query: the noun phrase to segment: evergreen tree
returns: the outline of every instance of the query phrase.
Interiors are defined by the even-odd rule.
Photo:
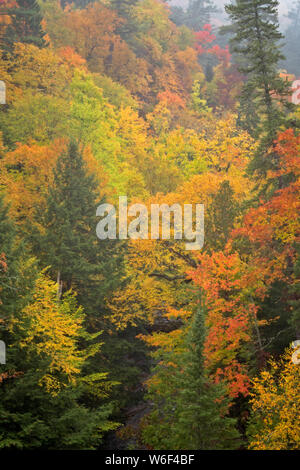
[[[247,77],[241,100],[241,112],[244,125],[256,138],[260,137],[261,145],[251,165],[251,170],[263,175],[268,168],[276,167],[279,158],[275,154],[264,156],[266,149],[270,148],[276,137],[278,130],[285,120],[285,109],[288,105],[286,97],[289,93],[289,83],[279,77],[278,64],[283,58],[280,41],[283,37],[279,30],[277,10],[279,2],[275,0],[239,0],[225,7],[231,19],[234,36],[231,40],[232,50],[241,60],[239,69]]]
[[[211,204],[207,210],[206,237],[208,243],[211,250],[223,250],[229,239],[230,233],[234,226],[235,220],[239,212],[239,208],[237,203],[234,198],[234,192],[229,182],[227,180],[221,184],[219,189]]]
[[[17,255],[15,245],[15,229],[8,215],[8,209],[4,202],[4,198],[0,194],[0,313],[1,311],[0,320],[3,319],[13,312],[15,303],[16,291],[15,291],[17,272]]]
[[[120,16],[128,18],[130,13],[131,8],[135,6],[140,1],[138,0],[110,0],[111,5],[113,9],[117,11]]]
[[[73,4],[77,7],[82,9],[86,7],[89,3],[93,3],[93,0],[60,0],[60,3],[63,9],[68,5]]]
[[[156,370],[162,369],[162,386],[158,397],[149,396],[156,401],[156,408],[146,421],[146,426],[143,433],[146,443],[157,449],[203,450],[216,449],[230,449],[237,448],[240,443],[238,432],[235,427],[236,420],[227,416],[229,400],[226,396],[226,390],[222,384],[214,384],[210,379],[204,365],[204,343],[206,335],[205,320],[205,306],[202,300],[195,314],[184,344],[183,352],[170,351],[164,354],[164,362],[176,364],[173,375],[166,384],[163,378],[165,373],[163,365],[158,365]]]
[[[85,350],[80,349],[79,344],[92,341],[95,335],[89,335],[82,326],[84,316],[81,307],[78,307],[74,294],[68,293],[58,301],[55,284],[42,273],[35,280],[35,284],[27,304],[22,308],[16,308],[12,319],[9,323],[9,330],[6,338],[7,350],[7,365],[1,368],[4,373],[0,379],[0,449],[90,449],[98,447],[105,432],[116,428],[116,424],[108,420],[112,410],[111,404],[105,397],[113,384],[106,381],[106,374],[96,373],[90,376],[85,373],[87,359],[101,347],[99,343]],[[18,289],[17,295],[23,296]]]
[[[285,60],[284,65],[288,72],[294,74],[298,77],[300,77],[300,52],[299,48],[300,38],[300,0],[297,0],[291,9],[288,14],[290,20],[290,24],[285,32],[285,42],[284,53],[286,57],[286,62]]]
[[[198,308],[195,314],[190,331],[187,337],[187,345],[188,349],[183,358],[182,365],[182,373],[178,375],[180,391],[178,397],[176,414],[178,419],[174,426],[174,443],[177,448],[202,450],[209,449],[225,449],[236,448],[239,442],[238,437],[238,433],[235,428],[235,420],[226,416],[226,401],[221,398],[225,393],[223,386],[217,385],[212,383],[207,375],[204,365],[204,357],[203,352],[205,337],[205,307],[203,303]]]
[[[186,25],[192,29],[196,31],[202,30],[205,24],[210,24],[211,20],[211,14],[217,11],[217,9],[214,4],[212,0],[190,0],[189,3],[186,14]]]
[[[23,252],[16,242],[14,227],[8,216],[8,210],[1,195],[0,200],[0,339],[6,343],[6,365],[1,365],[0,378],[0,449],[13,449],[56,448],[65,449],[96,448],[101,442],[104,432],[116,428],[115,424],[108,420],[112,407],[108,400],[103,400],[103,396],[113,384],[106,382],[106,374],[95,374],[91,377],[85,376],[83,381],[79,380],[75,383],[66,379],[70,371],[83,372],[83,360],[90,355],[79,350],[77,342],[93,341],[93,335],[88,335],[80,326],[81,309],[76,306],[75,296],[67,295],[59,302],[57,300],[56,287],[41,276],[38,290],[35,285],[38,278],[35,259],[24,258]],[[91,347],[96,353],[99,342]],[[56,385],[60,383],[63,384],[59,392]],[[97,398],[97,388],[103,392]],[[47,390],[49,384],[54,385],[51,391]]]
[[[100,202],[98,198],[97,185],[93,175],[88,172],[77,143],[71,141],[67,150],[59,156],[54,173],[54,184],[49,189],[46,213],[41,216],[41,223],[44,228],[44,233],[41,237],[37,236],[33,242],[37,254],[42,262],[42,267],[51,266],[50,270],[53,280],[57,280],[62,293],[72,288],[78,293],[79,304],[83,305],[87,314],[92,313],[97,316],[98,309],[103,309],[103,302],[104,294],[108,295],[120,269],[120,259],[115,254],[117,241],[101,241],[97,239],[96,232],[97,221],[96,214],[96,209]]]
[[[7,27],[3,39],[3,49],[10,52],[13,50],[14,43],[19,42],[27,44],[33,44],[36,46],[41,48],[46,46],[46,42],[44,38],[45,34],[41,26],[42,18],[39,3],[35,0],[16,0],[17,6],[9,9],[8,13],[11,18],[11,22]]]
[[[182,7],[178,6],[171,6],[171,12],[170,19],[178,26],[180,26],[185,25],[186,17],[186,12]]]
[[[116,32],[121,35],[122,38],[126,40],[130,40],[130,37],[138,30],[138,26],[132,15],[134,7],[137,5],[140,0],[110,0],[111,8],[117,12],[118,16],[124,19],[124,22],[117,28]]]
[[[190,0],[187,9],[185,10],[181,7],[171,7],[171,18],[174,23],[179,26],[183,25],[187,26],[195,31],[202,30],[205,24],[210,24],[211,20],[211,14],[218,11],[212,0]]]
[[[45,214],[37,214],[45,232],[42,236],[38,234],[33,236],[34,251],[41,260],[41,267],[50,266],[50,272],[53,280],[57,280],[60,286],[59,296],[71,288],[76,291],[79,303],[83,306],[87,316],[86,320],[90,331],[96,332],[103,329],[104,344],[101,353],[92,358],[87,371],[92,375],[95,371],[105,373],[110,370],[110,380],[122,382],[113,392],[115,400],[115,410],[128,400],[128,387],[136,388],[141,369],[135,365],[144,352],[133,354],[132,348],[140,343],[131,332],[130,345],[125,333],[115,331],[114,326],[110,324],[108,317],[110,312],[104,300],[110,297],[111,293],[119,284],[122,273],[122,258],[124,246],[119,240],[98,240],[96,233],[96,226],[99,221],[96,217],[96,209],[99,204],[97,185],[95,179],[88,171],[77,143],[71,141],[67,150],[59,156],[54,173],[54,182],[48,193],[47,208]],[[122,390],[125,382],[127,389]]]

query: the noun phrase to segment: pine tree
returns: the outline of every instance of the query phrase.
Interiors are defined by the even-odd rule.
[[[0,194],[0,321],[3,320],[13,312],[15,304],[16,292],[17,263],[18,254],[15,245],[15,240],[16,232],[13,224],[8,215],[8,207],[5,205],[3,196]]]
[[[233,229],[235,220],[239,212],[239,208],[237,203],[234,198],[234,192],[229,182],[225,180],[221,185],[211,204],[207,210],[206,237],[210,250],[224,250],[226,243],[228,242],[231,231]]]
[[[58,301],[55,284],[41,272],[37,278],[28,303],[21,309],[15,309],[13,318],[9,325],[9,332],[7,336],[7,365],[3,368],[4,378],[0,376],[0,449],[92,449],[98,447],[105,432],[116,428],[116,424],[108,420],[112,410],[111,404],[107,399],[107,393],[113,384],[106,380],[106,375],[94,371],[93,375],[85,374],[86,364],[99,347],[99,343],[85,350],[80,349],[79,345],[93,340],[94,335],[90,335],[83,327],[84,315],[82,309],[77,304],[74,294],[68,293]]]
[[[289,73],[294,73],[298,78],[300,75],[300,52],[299,48],[300,38],[300,0],[297,0],[294,4],[290,11],[288,12],[288,16],[290,20],[290,24],[285,32],[285,42],[284,53],[286,57],[286,60],[284,64]]]
[[[187,345],[188,349],[183,358],[181,372],[178,376],[180,389],[176,407],[176,413],[178,420],[174,427],[174,443],[177,448],[202,450],[211,449],[226,449],[235,448],[239,445],[238,433],[235,427],[235,420],[226,416],[227,408],[226,399],[221,399],[225,395],[225,391],[222,385],[213,384],[207,375],[204,365],[204,356],[203,351],[206,334],[205,321],[205,306],[202,300],[196,312],[187,338]]]
[[[9,9],[8,13],[11,18],[11,22],[6,29],[3,39],[3,47],[5,51],[12,52],[15,42],[21,42],[27,44],[32,44],[40,48],[47,46],[44,38],[45,34],[41,26],[42,18],[39,3],[35,0],[17,0],[17,6]]]
[[[61,7],[64,9],[67,5],[73,4],[77,7],[83,9],[84,7],[85,9],[88,4],[93,2],[93,0],[60,0]]]
[[[170,9],[171,13],[170,18],[177,26],[180,26],[185,25],[186,17],[186,13],[184,9],[182,7],[178,6],[172,6],[172,4]]]
[[[108,294],[115,279],[115,275],[120,269],[119,259],[113,254],[118,242],[110,241],[99,241],[96,236],[96,228],[97,224],[96,209],[100,202],[97,190],[97,185],[93,175],[88,172],[83,158],[77,143],[71,142],[66,150],[59,156],[54,173],[54,184],[49,189],[46,211],[44,215],[36,214],[41,217],[41,223],[44,228],[44,235],[33,237],[36,252],[42,262],[42,267],[51,266],[50,270],[53,280],[57,280],[62,293],[72,288],[78,293],[79,303],[84,306],[86,313],[96,313],[103,302],[104,294]]]
[[[124,17],[128,17],[130,11],[132,7],[133,7],[140,1],[138,0],[110,0],[111,5],[113,9],[117,11],[120,16]]]
[[[131,35],[135,33],[138,29],[138,26],[132,15],[134,7],[138,4],[140,0],[110,0],[111,8],[117,12],[118,16],[122,18],[125,21],[117,28],[116,32],[121,35],[122,38],[126,40],[130,39]]]
[[[278,64],[283,58],[280,41],[283,37],[279,30],[277,10],[279,2],[275,0],[238,0],[225,8],[231,19],[234,36],[231,40],[232,50],[241,60],[239,69],[246,77],[246,81],[241,99],[243,120],[245,126],[256,138],[260,137],[261,145],[250,167],[252,172],[257,170],[259,174],[264,175],[267,169],[277,165],[278,158],[275,153],[264,158],[263,156],[266,150],[271,147],[276,137],[278,130],[285,120],[285,109],[288,105],[286,97],[289,93],[289,83],[279,77]]]
[[[236,421],[227,415],[230,400],[226,396],[226,391],[224,385],[213,383],[209,377],[204,362],[204,343],[206,336],[205,318],[206,310],[203,300],[200,301],[184,343],[180,348],[173,351],[164,351],[161,356],[162,360],[154,370],[157,374],[158,382],[161,382],[158,393],[150,393],[149,397],[154,404],[154,410],[145,420],[146,425],[143,431],[143,437],[147,445],[157,449],[168,450],[172,449],[185,450],[234,449],[240,445],[239,434],[235,427]],[[174,364],[174,372],[165,379],[166,373],[166,364]]]
[[[194,31],[198,31],[202,30],[205,24],[210,24],[211,20],[211,14],[218,11],[212,0],[190,0],[187,9],[185,10],[181,7],[175,6],[171,8],[171,18],[174,23],[179,26],[185,25],[194,30]]]
[[[211,14],[217,11],[217,9],[212,0],[190,0],[189,3],[186,14],[186,19],[185,24],[192,29],[196,31],[202,30],[205,24],[210,24],[211,20]]]

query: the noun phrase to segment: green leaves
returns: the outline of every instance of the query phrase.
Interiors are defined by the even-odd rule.
[[[267,170],[276,164],[276,156],[266,159],[264,155],[275,139],[277,132],[285,119],[285,109],[288,105],[287,98],[289,92],[289,83],[279,77],[278,67],[279,61],[284,58],[281,52],[281,45],[280,41],[283,37],[279,30],[277,11],[279,2],[275,0],[256,0],[252,1],[244,0],[237,0],[237,2],[227,5],[226,10],[232,22],[233,36],[231,40],[232,49],[240,59],[240,71],[246,75],[246,81],[242,95],[240,111],[242,124],[254,137],[259,138],[261,145],[258,150],[256,157],[252,163],[250,168],[252,172],[256,172],[260,175],[265,175]]]
[[[8,13],[11,18],[11,22],[7,27],[3,39],[3,48],[7,51],[13,52],[14,43],[21,42],[35,45],[38,47],[46,47],[46,42],[44,38],[45,34],[41,27],[42,18],[39,5],[36,0],[17,0],[16,2],[17,6],[8,9]]]

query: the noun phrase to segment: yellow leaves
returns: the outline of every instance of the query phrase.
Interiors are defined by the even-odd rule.
[[[16,150],[6,153],[0,161],[0,185],[6,189],[6,198],[10,208],[10,214],[18,225],[23,225],[29,221],[32,225],[36,225],[39,230],[42,230],[35,216],[37,212],[43,213],[46,203],[47,193],[53,182],[53,173],[58,157],[66,147],[66,142],[60,139],[48,146],[41,146],[33,142],[24,145],[18,144]],[[104,194],[104,188],[108,178],[99,162],[95,158],[88,145],[83,151],[83,156],[89,173],[93,175],[98,183],[99,201]]]
[[[51,147],[39,146],[35,144],[23,145],[18,145],[15,151],[9,152],[5,156],[0,162],[0,184],[6,188],[8,201],[10,204],[10,213],[19,224],[26,220],[33,220],[33,212],[43,203],[48,184],[52,183],[52,170],[55,164],[59,152],[63,147],[63,142],[55,142]]]
[[[27,354],[38,357],[46,363],[45,367],[40,370],[41,376],[39,382],[49,393],[56,394],[64,386],[76,380],[76,376],[80,373],[84,358],[83,353],[78,350],[77,342],[81,334],[84,316],[81,307],[77,308],[75,294],[67,293],[60,302],[57,298],[57,284],[49,279],[43,272],[36,281],[32,301],[21,311],[21,318],[15,317],[12,321],[11,328],[19,331],[21,338],[18,345]]]
[[[135,18],[138,23],[143,25],[143,29],[147,29],[147,34],[158,42],[164,42],[170,39],[170,21],[168,17],[168,11],[166,5],[162,4],[164,3],[151,0],[142,0],[134,9],[133,13]]]
[[[178,344],[183,341],[183,331],[180,329],[174,330],[170,332],[166,333],[161,332],[150,336],[140,335],[139,337],[145,341],[149,346],[154,347],[159,347],[165,350],[170,352],[174,350],[174,346]]]
[[[220,119],[211,122],[207,121],[206,126],[201,132],[191,129],[176,128],[167,133],[171,120],[171,116],[165,103],[160,102],[148,118],[153,129],[160,134],[156,147],[161,155],[166,155],[169,162],[180,170],[185,179],[191,179],[194,174],[198,177],[205,173],[206,178],[214,181],[227,179],[237,194],[238,198],[249,194],[254,184],[244,176],[245,169],[249,162],[249,158],[255,147],[254,142],[247,133],[236,128],[236,116],[230,114]]]
[[[287,351],[285,355],[276,363],[274,359],[270,361],[270,369],[262,372],[259,377],[253,380],[253,390],[251,394],[252,418],[254,423],[252,428],[250,444],[249,448],[255,450],[286,450],[299,449],[300,441],[300,391],[299,387],[300,373],[299,365],[293,364],[291,360],[292,351]]]
[[[198,166],[201,161],[205,161],[210,170],[225,173],[229,173],[232,166],[240,175],[248,163],[248,156],[254,147],[253,142],[249,135],[243,131],[237,131],[235,124],[236,116],[230,115],[217,121],[212,136],[209,131],[199,135],[197,140],[193,139],[193,144],[196,156],[194,164],[194,171],[197,171]]]
[[[44,48],[40,49],[34,45],[28,44],[18,43],[15,45],[14,56],[9,60],[0,60],[0,72],[1,78],[7,83],[7,102],[10,103],[17,101],[22,96],[25,91],[32,90],[37,93],[48,94],[58,97],[66,97],[66,85],[71,79],[73,71],[65,59],[57,55],[54,51],[49,48]],[[14,57],[17,56],[17,61]]]
[[[196,261],[191,253],[188,257],[183,247],[180,243],[168,243],[148,240],[130,242],[127,257],[127,285],[115,294],[109,305],[113,312],[112,320],[120,329],[129,323],[135,324],[138,319],[146,319],[152,323],[157,311],[163,312],[165,316],[169,314],[169,308],[180,309],[182,298],[188,297],[186,286],[182,282],[185,278],[187,269],[195,265]],[[197,159],[200,153],[204,167],[208,165],[207,160],[209,153],[209,143],[217,149],[220,159],[223,151],[221,140],[227,131],[227,140],[231,142],[227,157],[235,150],[236,154],[241,153],[235,163],[234,159],[227,173],[217,171],[216,168],[196,175],[177,187],[177,191],[166,194],[158,193],[147,201],[148,206],[155,203],[162,204],[204,204],[206,213],[224,181],[229,181],[234,192],[233,196],[240,202],[248,198],[250,193],[251,184],[242,174],[242,169],[248,160],[244,154],[249,147],[249,138],[244,136],[236,137],[233,122],[228,117],[227,121],[219,124],[220,140],[215,144],[207,138],[199,137],[193,130],[187,130],[185,134],[179,129],[172,131],[166,138],[166,142],[159,141],[155,147],[162,157],[167,150],[167,158],[178,168],[184,160]],[[242,286],[244,294],[248,295],[247,289],[253,282]],[[244,164],[240,167],[240,159],[244,159]],[[244,138],[244,146],[239,147]],[[153,178],[153,170],[149,173]]]

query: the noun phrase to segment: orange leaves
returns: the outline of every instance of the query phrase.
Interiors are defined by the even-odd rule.
[[[58,53],[66,62],[70,64],[70,66],[77,68],[80,68],[86,65],[86,60],[76,53],[72,47],[68,46],[59,49]]]
[[[275,151],[280,155],[280,169],[275,172],[269,172],[268,177],[271,181],[276,177],[282,184],[282,189],[277,190],[267,202],[262,201],[258,207],[250,209],[246,214],[243,221],[243,225],[233,233],[233,237],[241,236],[249,240],[255,247],[252,259],[252,263],[260,269],[264,269],[266,278],[269,277],[271,282],[281,277],[286,266],[287,260],[293,258],[293,244],[299,240],[300,228],[300,221],[299,217],[300,207],[299,191],[300,187],[299,171],[300,169],[300,136],[296,136],[293,130],[288,130],[278,135]]]
[[[283,279],[288,260],[293,260],[293,245],[300,233],[299,218],[299,163],[299,138],[290,130],[278,136],[277,150],[283,163],[277,173],[268,175],[269,178],[280,177],[289,177],[290,181],[286,186],[275,192],[268,202],[261,201],[261,205],[248,211],[244,218],[242,226],[233,232],[233,237],[242,236],[248,239],[252,246],[252,254],[247,257],[247,263],[243,261],[237,253],[227,252],[215,252],[210,255],[204,253],[199,256],[200,263],[197,269],[188,273],[193,282],[205,291],[208,310],[207,322],[209,329],[205,350],[208,367],[213,370],[217,379],[221,377],[229,382],[231,396],[236,396],[238,392],[246,394],[249,387],[249,382],[245,365],[240,360],[242,351],[251,340],[253,326],[258,326],[257,313],[257,307],[254,299],[263,299],[267,292],[268,288],[275,280]],[[232,239],[228,245],[228,250],[232,243]]]
[[[7,263],[5,253],[0,253],[0,272],[3,271],[1,272],[6,272],[7,270]]]
[[[1,31],[0,38],[4,31],[5,31],[5,27],[11,23],[11,16],[5,13],[11,8],[15,8],[17,6],[17,2],[14,0],[1,0],[0,3],[0,27]]]
[[[249,395],[249,390],[251,385],[250,380],[248,375],[249,373],[246,365],[238,363],[235,359],[229,364],[231,365],[217,369],[215,373],[215,382],[218,383],[222,381],[229,384],[230,391],[230,395],[232,398],[236,398],[240,395],[247,396]]]
[[[55,141],[51,146],[40,146],[33,142],[26,145],[18,144],[16,150],[6,153],[4,157],[0,160],[0,183],[6,190],[6,198],[10,206],[10,213],[18,225],[24,225],[25,223],[36,224],[36,212],[42,213],[45,206],[45,198],[53,181],[53,171],[58,157],[66,146],[66,141],[62,139]],[[89,147],[84,149],[83,155],[89,171],[95,175],[96,179],[99,183],[99,200],[104,192],[104,186],[107,181],[107,176],[104,175],[103,169],[94,157]]]
[[[241,356],[246,346],[251,340],[251,324],[257,310],[250,293],[255,291],[255,285],[248,283],[251,278],[248,267],[242,262],[237,253],[230,253],[216,252],[211,255],[205,254],[199,256],[199,265],[196,270],[190,271],[189,275],[195,284],[204,290],[208,312],[206,323],[208,327],[208,333],[205,344],[206,365],[218,381],[221,377],[228,382],[230,394],[233,398],[240,393],[247,395],[249,386],[249,381],[247,367],[240,362]]]
[[[65,11],[63,19],[63,25],[68,32],[65,41],[67,47],[71,47],[78,56],[73,58],[77,63],[80,56],[85,60],[89,67],[90,71],[98,73],[104,73],[121,83],[135,95],[147,95],[150,78],[146,61],[142,58],[138,58],[125,42],[118,36],[117,29],[123,21],[123,20],[117,16],[116,12],[99,3],[90,3],[85,9]]]
[[[0,183],[6,188],[7,198],[10,204],[10,213],[18,223],[33,222],[33,214],[43,203],[47,188],[52,183],[52,171],[55,165],[57,157],[61,151],[64,145],[63,141],[58,141],[50,147],[37,145],[33,143],[28,145],[23,145],[19,144],[15,150],[7,153],[0,163],[1,170]]]
[[[102,5],[97,3],[93,3],[88,5],[85,9],[79,10],[71,10],[65,14],[65,25],[69,30],[70,34],[69,39],[71,45],[75,48],[77,53],[81,55],[90,64],[91,68],[103,69],[104,61],[108,56],[114,40],[116,27],[123,21],[117,17],[116,13]]]
[[[295,176],[299,176],[300,172],[299,153],[300,155],[300,135],[295,134],[294,129],[288,129],[279,134],[276,143],[276,152],[281,156],[281,162],[280,169],[269,176],[278,176],[291,173],[295,175]]]
[[[185,103],[180,96],[169,91],[164,91],[166,92],[159,93],[158,96],[159,101],[165,102],[167,106],[173,107],[172,106],[179,108],[183,108],[185,107]]]

